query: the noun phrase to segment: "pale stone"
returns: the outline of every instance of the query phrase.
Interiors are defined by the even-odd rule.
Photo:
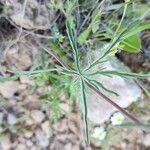
[[[38,144],[43,148],[46,148],[49,144],[49,139],[46,134],[42,131],[37,131],[36,134],[36,139],[38,140]]]
[[[26,144],[28,147],[32,147],[33,145],[33,144],[29,139],[28,141],[27,139]]]
[[[27,84],[32,85],[33,83],[29,78],[28,76],[20,76],[20,82],[23,84]]]
[[[0,113],[0,126],[3,122],[4,114],[1,112]]]
[[[150,145],[150,134],[148,134],[144,137],[143,142],[143,144],[147,147],[149,147]]]
[[[17,92],[19,87],[19,83],[15,81],[8,81],[10,82],[1,83],[0,86],[0,92],[2,95],[4,97],[9,99],[13,97],[15,92]]]
[[[17,145],[17,149],[20,150],[26,150],[27,148],[25,144],[26,143],[21,143]]]
[[[38,110],[33,110],[32,112],[31,110],[31,115],[33,119],[36,123],[40,123],[44,120],[45,116],[45,115],[42,111]]]
[[[64,147],[64,150],[71,150],[72,148],[72,144],[71,143],[67,143]]]
[[[29,131],[28,131],[23,135],[27,138],[31,138],[33,136],[33,132]]]
[[[15,115],[11,114],[8,114],[7,121],[9,125],[13,125],[17,123],[17,119]]]
[[[69,113],[70,112],[70,108],[68,104],[66,103],[60,103],[60,107],[64,113]]]
[[[107,93],[101,90],[105,95],[115,102],[121,107],[123,108],[127,108],[131,103],[137,101],[138,99],[141,95],[141,90],[138,86],[133,80],[125,79],[121,77],[113,76],[112,78],[104,76],[100,75],[102,76],[97,76],[95,77],[97,81],[101,82],[105,87],[118,93],[119,95],[120,96],[116,96],[109,93]],[[112,113],[117,110],[117,109],[93,91],[92,91],[88,94],[87,98],[88,108],[88,116],[89,120],[93,122],[95,124],[100,124],[108,120]],[[109,62],[107,62],[103,67],[107,67],[108,70],[118,70],[118,69],[113,63]]]
[[[2,150],[9,150],[11,148],[12,144],[10,140],[9,141],[9,137],[7,137],[1,141],[1,144]]]

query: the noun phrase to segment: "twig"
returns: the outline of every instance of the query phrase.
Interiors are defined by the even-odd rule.
[[[67,68],[71,68],[63,62],[60,58],[49,49],[45,47],[41,44],[40,43],[40,47],[44,49],[47,53],[56,59],[56,61],[60,63],[61,65],[62,66],[67,69]]]
[[[100,91],[90,84],[86,82],[87,86],[100,96],[105,99],[105,100],[111,104],[121,112],[125,115],[132,121],[135,123],[141,123],[139,120],[129,113],[124,109],[119,106],[119,105],[112,101],[112,100],[102,93]]]

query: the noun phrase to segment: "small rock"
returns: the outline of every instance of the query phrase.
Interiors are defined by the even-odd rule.
[[[42,129],[46,134],[48,137],[51,137],[52,133],[52,128],[51,130],[49,121],[44,121],[46,122],[42,123],[41,128],[42,126]]]
[[[31,149],[32,150],[40,150],[38,149],[37,148],[36,146],[32,146]]]
[[[45,119],[45,115],[42,111],[38,110],[33,110],[32,112],[31,110],[31,115],[33,119],[36,123],[40,123]]]
[[[9,66],[8,67],[12,69],[15,68],[22,70],[25,70],[32,66],[31,52],[27,46],[23,44],[19,43],[12,47],[11,48],[7,53],[6,56],[6,61],[9,62]],[[28,25],[28,19],[18,18],[16,17],[21,17],[19,13],[14,17],[19,20],[27,23]]]
[[[42,123],[41,128],[42,126],[43,131],[49,129],[50,128],[50,124],[49,121],[44,121],[46,122]]]
[[[32,118],[30,118],[26,120],[26,125],[28,125],[29,126],[34,124],[34,122]]]
[[[65,113],[69,113],[70,109],[69,105],[66,103],[60,103],[60,107],[64,112]]]
[[[26,144],[28,147],[32,147],[33,145],[33,144],[29,139],[28,141],[27,139]]]
[[[62,119],[61,121],[53,125],[53,128],[58,132],[63,132],[68,130],[68,123],[67,119]]]
[[[18,143],[17,149],[20,150],[26,150],[27,148],[25,144],[24,143],[20,143],[19,145]]]
[[[41,96],[48,91],[51,91],[52,87],[51,89],[51,86],[44,86],[46,85],[38,87],[36,91],[39,96]]]
[[[71,150],[72,148],[72,144],[71,143],[67,143],[64,147],[64,150]]]
[[[0,113],[0,126],[3,122],[4,114],[1,112]]]
[[[10,82],[1,83],[0,86],[0,93],[1,93],[3,97],[8,98],[8,99],[13,98],[15,92],[16,93],[18,91],[19,83],[15,81],[8,81]]]
[[[144,137],[143,142],[143,144],[147,147],[149,147],[150,145],[150,134],[148,134]]]
[[[12,114],[8,114],[8,116],[7,121],[9,125],[13,125],[17,123],[17,119],[16,116],[15,116]]]
[[[33,136],[33,132],[27,131],[29,132],[27,132],[23,135],[27,138],[31,138]]]
[[[80,147],[78,145],[74,145],[72,148],[72,150],[80,150]]]
[[[6,138],[2,140],[1,145],[2,150],[9,150],[11,148],[12,144],[9,138],[10,137],[6,137]]]
[[[66,134],[57,134],[55,139],[58,141],[62,142],[62,143],[66,141],[68,137],[68,135]]]
[[[24,76],[20,76],[20,82],[23,84],[27,84],[32,85],[34,83],[28,78],[30,77]]]
[[[38,143],[42,148],[46,148],[49,144],[49,140],[47,136],[44,132],[40,131],[37,131],[36,133],[36,137],[38,141]]]
[[[76,122],[72,120],[70,120],[68,124],[69,128],[74,134],[79,135],[81,134],[78,132],[80,132],[77,122]]]

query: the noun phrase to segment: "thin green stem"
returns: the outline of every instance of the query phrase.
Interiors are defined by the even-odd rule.
[[[119,30],[125,17],[128,5],[128,3],[126,3],[124,7],[124,9],[122,17],[116,30],[113,36],[114,37],[115,37]]]

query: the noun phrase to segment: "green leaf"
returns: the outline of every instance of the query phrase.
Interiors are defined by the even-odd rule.
[[[67,15],[69,16],[74,9],[75,7],[75,3],[76,5],[77,0],[67,0],[64,6],[66,14]]]
[[[150,131],[150,123],[149,125],[147,124],[132,124],[129,123],[125,124],[117,125],[116,127],[129,128],[134,128],[147,129],[145,130],[149,129]]]
[[[66,24],[67,32],[68,37],[70,42],[71,47],[74,53],[74,57],[75,61],[78,71],[80,71],[79,56],[77,47],[77,43],[76,38],[74,34],[74,30],[72,29],[69,21],[67,20]]]
[[[101,83],[95,80],[92,80],[88,78],[86,78],[88,82],[94,86],[98,89],[102,89],[107,92],[115,95],[115,96],[119,96],[117,93],[111,90],[106,87]]]
[[[9,81],[13,81],[17,80],[19,76],[17,75],[10,77],[4,77],[0,76],[0,83],[3,83]]]
[[[45,55],[46,57],[45,49],[44,51],[41,47],[40,52],[40,63],[43,68],[44,68],[45,64]]]
[[[132,23],[127,27],[128,28],[124,31],[122,32],[124,32],[121,38],[122,40],[132,36],[133,35],[134,35],[146,29],[150,29],[150,22],[140,23],[142,22],[136,21]]]
[[[84,44],[88,38],[90,34],[91,30],[91,28],[88,28],[86,29],[82,32],[80,34],[78,38],[79,45],[80,44]]]
[[[100,11],[101,10],[97,9],[93,12],[92,17],[92,22],[91,25],[93,34],[94,33],[99,29],[100,18],[101,16]]]
[[[86,96],[85,85],[83,79],[81,79],[81,83],[80,86],[81,84],[82,97],[84,109],[84,119],[85,131],[86,139],[87,143],[89,143],[89,139],[88,128],[88,124],[87,113],[88,115],[87,106],[87,101]]]
[[[129,78],[145,78],[150,77],[150,76],[149,72],[148,74],[143,74],[139,73],[138,75],[138,73],[126,72],[119,71],[115,70],[107,70],[105,71],[98,71],[94,73],[88,74],[91,75],[100,75],[111,76],[115,75],[113,76],[117,76]]]
[[[101,15],[100,16],[100,11],[101,10],[97,9],[93,12],[92,16],[92,20],[88,27],[82,32],[80,34],[78,37],[78,40],[79,44],[84,44],[88,38],[90,34],[91,30],[94,34],[98,29],[99,28],[99,24]]]
[[[141,41],[138,35],[136,34],[137,35],[133,35],[127,38],[123,41],[121,42],[119,46],[122,47],[122,50],[126,50],[124,51],[135,53],[140,52],[141,46]]]
[[[75,29],[75,17],[73,16],[69,16],[68,19],[70,26],[72,29]]]
[[[79,75],[78,72],[77,72],[74,70],[62,69],[61,73],[64,74],[69,75],[67,76],[72,75],[72,76],[75,75]]]

